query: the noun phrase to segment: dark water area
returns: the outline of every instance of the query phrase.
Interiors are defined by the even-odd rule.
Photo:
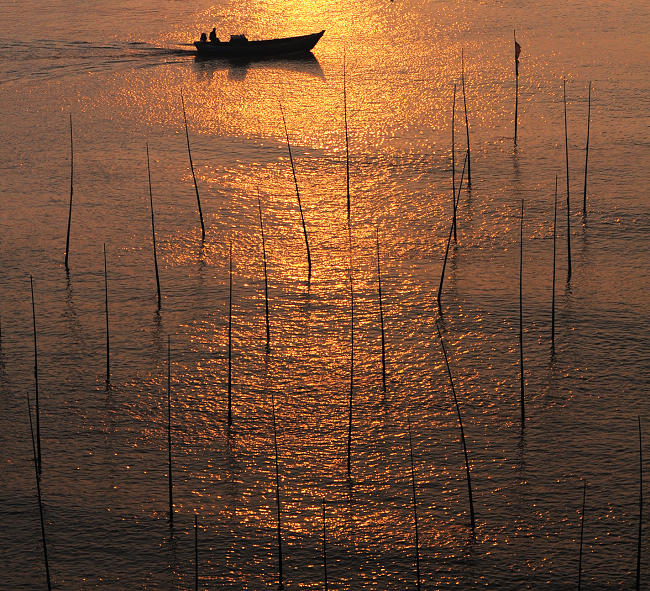
[[[639,2],[518,3],[440,2],[219,2],[62,2],[0,5],[5,22],[0,40],[0,100],[4,129],[0,153],[0,590],[43,589],[45,578],[26,395],[35,396],[30,274],[34,283],[43,464],[41,484],[51,574],[55,589],[191,589],[194,584],[194,514],[198,515],[200,589],[277,589],[275,460],[271,400],[275,400],[285,589],[323,589],[322,500],[326,502],[329,589],[416,589],[415,548],[407,416],[412,430],[423,589],[577,589],[583,485],[586,480],[582,589],[634,589],[639,521],[639,447],[637,417],[641,416],[645,475],[649,472],[648,384],[650,379],[648,145],[647,5]],[[240,32],[255,40],[327,30],[309,59],[244,63],[196,60],[188,44],[215,25],[222,40]],[[457,84],[455,127],[456,184],[467,144],[461,82],[462,50],[471,145],[471,190],[464,183],[458,206],[458,240],[449,249],[440,317],[437,295],[452,215],[451,123],[453,84]],[[460,408],[470,464],[477,526],[472,538],[462,442],[437,326],[445,342]],[[167,335],[171,335],[172,439],[175,514],[173,530],[167,520]],[[519,374],[519,217],[523,198],[523,325],[526,428],[521,432]],[[555,355],[550,352],[554,187],[558,174],[558,205]],[[162,306],[157,312],[145,145],[149,147]],[[229,244],[233,251],[232,350],[232,428],[227,426],[228,368]],[[572,278],[568,281],[563,78],[567,94]],[[284,111],[313,263],[311,279],[279,104]],[[271,348],[267,354],[263,268],[257,196],[262,204],[268,266]],[[203,245],[181,110],[182,90],[206,229]],[[350,275],[354,294],[354,370],[350,483],[347,472],[351,344]],[[379,232],[388,391],[383,392],[376,239]],[[64,264],[70,183],[70,114],[74,141],[74,191],[68,276]],[[111,388],[106,388],[103,244],[107,250]],[[351,224],[348,234],[343,86],[344,53],[350,164]],[[588,87],[592,93],[587,213],[582,214]],[[513,145],[515,92],[513,28],[520,44],[518,146]],[[641,589],[648,589],[647,489],[641,549]]]

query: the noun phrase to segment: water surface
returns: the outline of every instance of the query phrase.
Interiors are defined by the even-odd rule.
[[[201,588],[258,589],[278,587],[271,395],[276,405],[283,512],[284,575],[286,588],[322,589],[321,502],[327,500],[328,580],[332,589],[415,589],[415,560],[406,417],[413,427],[423,588],[572,589],[576,588],[583,479],[588,482],[583,565],[583,589],[631,588],[634,583],[638,524],[638,416],[647,417],[650,325],[648,320],[649,210],[644,188],[648,159],[647,5],[639,2],[515,3],[389,1],[365,2],[104,2],[1,3],[5,30],[0,42],[0,99],[4,123],[0,212],[1,416],[0,561],[3,589],[41,589],[45,583],[25,393],[34,389],[30,273],[35,282],[46,532],[55,589],[182,589],[193,587],[193,513],[198,514]],[[195,61],[186,44],[214,26],[222,40],[237,32],[259,39],[327,30],[310,59],[244,64]],[[466,143],[461,84],[462,51],[471,139],[472,187],[460,195],[457,243],[451,245],[440,322],[436,297],[451,217],[451,104],[456,82],[456,180]],[[465,469],[455,410],[436,329],[438,320],[450,357],[468,443],[478,527],[475,541],[470,534]],[[173,533],[167,523],[166,337],[171,334],[176,518]],[[523,299],[527,425],[521,436],[519,398],[519,212],[525,199]],[[556,356],[549,355],[554,175],[559,175]],[[567,284],[563,77],[567,82],[573,277]],[[350,367],[350,262],[355,303],[352,483],[348,483],[346,453]],[[227,429],[228,253],[233,244],[233,428]],[[375,229],[379,229],[389,388],[382,390]],[[264,289],[257,198],[262,202],[268,259],[272,349],[265,354]],[[149,147],[163,303],[157,314],[145,148]],[[284,108],[313,260],[311,282],[279,105]],[[111,338],[111,389],[105,387],[103,244],[107,247]],[[181,91],[186,104],[193,158],[207,229],[202,243],[181,111]],[[70,180],[69,114],[74,131],[74,193],[69,278],[63,266]],[[351,249],[347,227],[343,95],[344,54],[350,151]],[[593,81],[587,217],[581,215],[589,81]],[[513,28],[521,45],[518,147],[513,146],[514,85]]]

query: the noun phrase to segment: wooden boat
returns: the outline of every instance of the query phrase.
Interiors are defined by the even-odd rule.
[[[312,49],[324,34],[324,30],[317,33],[307,35],[266,40],[248,40],[244,35],[235,35],[227,42],[194,41],[197,52],[197,57],[202,57],[234,59],[261,59],[265,58],[308,53]]]

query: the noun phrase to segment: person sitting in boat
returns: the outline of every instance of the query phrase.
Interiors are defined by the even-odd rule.
[[[217,43],[220,41],[219,40],[216,34],[216,27],[213,27],[212,31],[210,33],[210,42],[213,43]]]
[[[200,38],[200,42],[202,43],[206,43],[207,41],[207,36],[205,32],[202,32]]]

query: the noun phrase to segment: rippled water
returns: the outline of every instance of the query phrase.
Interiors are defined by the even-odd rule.
[[[0,589],[42,589],[45,577],[25,393],[34,391],[30,273],[35,285],[46,533],[54,587],[60,589],[182,589],[194,586],[193,514],[199,515],[199,586],[212,589],[277,589],[276,501],[271,397],[277,413],[285,587],[323,589],[321,502],[326,501],[328,579],[330,589],[413,589],[416,575],[407,416],[413,431],[423,588],[574,589],[577,585],[583,478],[588,482],[584,529],[583,589],[632,588],[635,580],[639,493],[637,414],[644,420],[645,456],[650,457],[647,435],[650,322],[648,318],[649,210],[645,187],[648,158],[647,5],[640,2],[514,3],[387,1],[367,2],[104,2],[1,3],[4,27],[0,42],[0,102],[3,114],[0,215],[0,462]],[[215,25],[221,39],[240,32],[257,39],[327,30],[310,59],[245,64],[195,61],[186,44]],[[453,83],[459,84],[463,50],[470,130],[472,187],[459,198],[458,245],[452,243],[439,319],[436,297],[451,217],[451,111]],[[476,538],[471,537],[463,450],[436,323],[445,339],[465,427],[477,520]],[[525,199],[523,301],[527,426],[521,436],[519,399],[519,207]],[[166,336],[171,335],[175,527],[167,522]],[[556,356],[549,356],[554,175],[559,174]],[[563,76],[567,79],[573,278],[567,283]],[[227,429],[228,243],[233,242],[233,427]],[[157,314],[145,147],[149,144],[163,307]],[[286,115],[313,261],[311,282],[279,105]],[[264,287],[257,196],[262,202],[268,260],[272,348],[265,354]],[[346,456],[350,378],[350,260],[354,295],[354,386],[350,484]],[[181,90],[186,103],[192,153],[208,231],[203,247],[181,112]],[[105,389],[103,242],[107,247],[112,388]],[[383,394],[375,232],[379,228],[388,381]],[[70,180],[69,113],[74,134],[74,190],[69,279],[63,266]],[[513,149],[514,74],[512,28],[521,44],[519,146]],[[351,249],[347,229],[343,89],[344,53],[350,149]],[[593,82],[587,215],[581,215],[589,80]],[[455,126],[458,183],[466,139],[460,85]],[[641,588],[648,577],[648,531],[644,528]]]

